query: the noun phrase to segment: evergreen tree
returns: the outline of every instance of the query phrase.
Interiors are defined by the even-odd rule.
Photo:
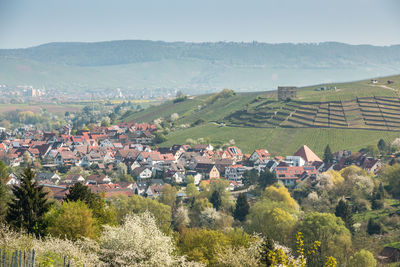
[[[79,200],[87,204],[90,204],[95,196],[91,191],[88,186],[86,186],[80,183],[75,183],[74,185],[69,188],[69,193],[65,196],[64,200],[69,201],[75,201],[75,202]]]
[[[91,209],[93,213],[93,217],[97,219],[100,224],[113,224],[115,220],[115,216],[112,209],[107,208],[106,202],[103,195],[92,193],[89,187],[81,184],[82,183],[76,183],[69,188],[69,194],[67,194],[64,200],[68,202],[75,202],[80,201],[84,203]]]
[[[245,219],[247,215],[249,212],[250,207],[247,200],[247,196],[246,193],[240,193],[238,197],[236,202],[236,206],[233,215],[235,219],[241,221],[241,222],[245,221]]]
[[[376,221],[371,218],[370,218],[367,225],[367,233],[370,235],[378,234],[382,234],[384,232],[380,223]]]
[[[212,203],[214,208],[218,211],[222,203],[221,194],[218,190],[214,190],[211,196],[210,202]]]
[[[24,229],[29,233],[38,236],[44,235],[46,230],[46,224],[44,218],[45,213],[49,210],[51,204],[48,201],[46,197],[48,193],[43,190],[43,187],[38,185],[36,181],[34,182],[35,173],[28,167],[27,167],[22,175],[21,181],[19,186],[15,186],[12,188],[13,198],[9,204],[6,219],[9,224],[17,229]]]
[[[342,199],[341,199],[337,205],[335,211],[335,215],[343,220],[346,226],[350,231],[352,233],[354,233],[354,221],[352,215],[352,209],[348,203]]]
[[[323,160],[325,164],[332,163],[333,159],[333,157],[329,144],[325,147],[324,154],[324,160]]]
[[[381,153],[384,153],[382,152],[387,151],[387,147],[388,149],[386,142],[382,139],[380,139],[377,145],[378,148]]]
[[[247,187],[251,185],[254,185],[257,181],[259,179],[258,172],[256,169],[252,169],[251,171],[247,170],[243,173],[243,177],[242,180],[243,184]]]
[[[7,167],[5,163],[1,161],[0,162],[0,223],[2,222],[6,214],[7,208],[7,204],[9,196],[6,184],[6,181],[8,176]]]
[[[258,180],[259,184],[262,188],[264,188],[268,186],[272,185],[277,182],[277,179],[275,173],[270,172],[268,169],[266,170],[261,172]]]
[[[383,185],[382,184],[381,182],[379,185],[378,192],[380,196],[381,199],[384,199],[385,194]]]

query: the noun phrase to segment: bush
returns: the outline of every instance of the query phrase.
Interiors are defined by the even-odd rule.
[[[201,119],[196,120],[195,122],[191,124],[192,127],[200,125],[206,122],[204,121],[206,120],[199,118]]]
[[[173,103],[177,103],[182,102],[186,100],[187,100],[188,96],[187,98],[187,95],[182,95],[178,97],[176,97],[173,101]]]
[[[367,229],[367,233],[370,235],[379,234],[383,234],[384,232],[383,228],[381,223],[371,218],[370,218],[368,222]]]
[[[374,210],[380,209],[384,207],[384,201],[382,200],[377,199],[373,199],[371,202],[371,208]]]

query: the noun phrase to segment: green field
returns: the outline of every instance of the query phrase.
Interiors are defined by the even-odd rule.
[[[244,153],[251,153],[257,148],[265,148],[275,155],[290,155],[297,151],[299,147],[305,144],[321,157],[325,147],[328,143],[333,151],[342,149],[348,149],[355,151],[372,144],[376,144],[381,137],[387,142],[392,142],[395,138],[400,137],[400,132],[375,131],[363,130],[335,129],[291,128],[272,128],[266,129],[246,127],[222,127],[213,123],[209,123],[204,125],[176,131],[169,134],[167,142],[160,145],[182,144],[189,138],[195,139],[200,138],[209,138],[212,143],[216,144],[225,143],[232,139],[234,139],[237,146],[242,149]]]
[[[380,78],[378,84],[371,84],[369,80],[340,84],[318,85],[298,89],[298,98],[288,102],[276,101],[276,92],[239,93],[233,96],[218,98],[215,102],[210,102],[210,95],[204,95],[192,97],[182,102],[175,103],[168,101],[160,105],[154,106],[131,115],[123,120],[150,121],[158,118],[169,119],[172,113],[176,113],[180,116],[174,123],[176,128],[167,135],[167,142],[161,145],[183,144],[189,138],[193,139],[204,138],[215,144],[223,144],[234,138],[237,145],[246,153],[250,153],[256,148],[266,148],[275,154],[290,154],[296,151],[301,145],[306,144],[321,156],[325,147],[328,143],[334,151],[341,149],[349,149],[355,151],[378,142],[382,138],[389,143],[400,136],[400,102],[397,94],[400,89],[400,76]],[[323,87],[332,88],[336,86],[336,90],[318,91],[314,89]],[[204,124],[193,126],[193,123],[200,119]],[[394,84],[387,85],[387,80],[393,80]],[[359,100],[355,97],[368,97]]]

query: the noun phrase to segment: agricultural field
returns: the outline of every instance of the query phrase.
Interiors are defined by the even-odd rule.
[[[203,125],[175,131],[168,134],[167,141],[159,146],[185,143],[188,138],[195,139],[204,138],[214,144],[223,144],[228,142],[233,138],[236,145],[240,147],[244,153],[252,153],[254,149],[267,148],[272,154],[279,155],[290,155],[297,151],[299,147],[306,144],[322,158],[325,147],[328,143],[333,151],[342,149],[348,149],[356,151],[369,145],[376,145],[378,141],[382,138],[387,142],[392,142],[395,138],[400,137],[400,132],[378,131],[366,130],[314,128],[264,128],[220,126],[214,123],[208,123]]]
[[[81,110],[84,106],[85,105],[73,104],[64,104],[44,103],[40,103],[36,104],[0,104],[0,113],[4,113],[6,112],[19,110],[20,111],[31,111],[35,113],[39,112],[42,110],[46,110],[46,111],[54,114],[60,116],[64,116],[64,115],[66,111],[73,112],[77,112]]]

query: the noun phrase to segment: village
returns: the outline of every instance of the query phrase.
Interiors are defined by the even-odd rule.
[[[210,144],[197,144],[193,145],[177,144],[170,147],[154,147],[153,139],[157,128],[154,124],[130,122],[122,122],[108,127],[97,126],[90,130],[82,130],[71,136],[70,126],[65,126],[54,132],[44,132],[28,126],[9,131],[1,128],[0,159],[13,169],[30,164],[36,171],[35,180],[41,185],[50,190],[52,196],[60,201],[64,199],[69,187],[78,182],[88,186],[93,193],[104,193],[106,198],[122,194],[128,196],[135,194],[150,198],[160,197],[165,182],[179,187],[178,197],[185,197],[185,188],[188,177],[198,187],[202,183],[208,184],[221,179],[230,182],[226,190],[241,192],[248,190],[251,184],[244,182],[245,176],[252,171],[257,173],[268,172],[273,174],[280,183],[291,189],[295,188],[299,185],[314,182],[318,174],[333,170],[338,171],[353,164],[372,174],[378,173],[382,165],[381,159],[366,156],[368,154],[346,150],[335,152],[329,160],[322,160],[305,144],[291,155],[280,156],[271,154],[266,147],[255,150],[252,154],[244,154],[239,147],[229,146],[223,149],[216,149]],[[10,186],[19,184],[19,172],[11,172],[7,182]]]

